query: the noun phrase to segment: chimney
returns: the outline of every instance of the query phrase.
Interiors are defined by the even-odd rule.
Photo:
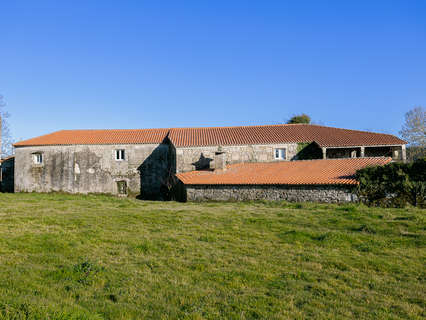
[[[226,152],[223,151],[221,146],[220,145],[218,149],[215,153],[213,164],[213,169],[216,170],[226,170]]]

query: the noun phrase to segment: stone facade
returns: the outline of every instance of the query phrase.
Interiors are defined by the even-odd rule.
[[[275,159],[275,149],[286,149],[286,157],[284,161],[322,158],[323,150],[315,143],[308,144],[298,143],[255,145],[179,147],[175,147],[167,138],[161,144],[82,145],[46,146],[22,146],[15,149],[15,156],[14,191],[19,192],[43,192],[60,191],[72,193],[89,193],[130,194],[139,195],[143,199],[169,199],[177,181],[174,174],[196,170],[219,169],[225,165],[244,162],[266,162],[283,161]],[[188,199],[219,199],[228,198],[232,200],[265,199],[304,201],[342,202],[353,197],[334,186],[329,190],[325,187],[316,187],[312,190],[307,187],[233,187],[219,191],[219,187],[203,187],[188,187]],[[405,157],[405,146],[365,149],[365,154],[378,156],[391,154],[398,157]],[[356,157],[362,157],[362,148],[326,148],[326,157],[334,158],[351,157],[351,151],[356,151]],[[117,161],[115,157],[116,150],[125,150],[125,159]],[[36,164],[33,157],[39,153],[42,157],[42,163]],[[236,189],[240,195],[236,196]]]
[[[16,148],[15,159],[15,166],[20,169],[15,171],[15,192],[42,192],[61,191],[73,193],[105,193],[116,194],[125,192],[139,194],[144,198],[158,198],[162,187],[167,181],[173,159],[171,159],[170,146],[167,142],[163,144],[137,145],[133,144],[125,145],[83,145],[27,147]],[[125,160],[116,161],[115,150],[125,150]],[[33,159],[35,154],[42,154],[42,164],[36,164]],[[119,188],[124,186],[120,193]]]
[[[283,200],[287,201],[306,202],[343,203],[357,201],[357,197],[353,186],[333,185],[316,185],[296,186],[274,185],[257,185],[253,186],[247,185],[189,185],[182,186],[185,190],[183,196],[187,199],[180,199],[184,201],[204,201],[208,200],[223,201],[271,200],[276,201]]]
[[[219,150],[224,153],[226,164],[231,164],[245,162],[271,162],[276,161],[274,151],[278,148],[286,148],[286,160],[294,160],[298,152],[298,146],[297,142],[292,144],[255,145],[229,146],[202,146],[198,147],[176,148],[176,173],[197,170],[206,169],[213,166],[214,167],[213,163],[215,159],[215,153]]]

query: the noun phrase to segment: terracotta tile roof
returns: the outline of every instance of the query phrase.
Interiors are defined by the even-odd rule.
[[[276,125],[254,126],[230,127],[190,128],[183,128],[171,129],[169,137],[176,147],[204,146],[213,145],[233,145],[287,143],[310,142],[316,141],[321,147],[331,147],[381,145],[396,145],[405,144],[406,142],[392,135],[328,127],[316,125],[298,124],[290,125]]]
[[[356,170],[369,166],[383,165],[390,162],[392,158],[350,158],[348,159],[308,160],[302,161],[288,161],[265,163],[241,163],[227,166],[227,170],[211,171],[194,171],[176,174],[177,176],[185,185],[323,185],[334,184],[355,185],[357,182],[354,177]]]
[[[136,130],[64,130],[23,141],[14,144],[15,147],[26,146],[59,145],[74,145],[79,144],[84,145],[107,144],[154,144],[161,143],[166,137],[170,129],[144,129],[140,130],[134,129]]]
[[[15,147],[26,146],[87,144],[134,144],[161,143],[168,136],[176,147],[228,145],[267,144],[282,143],[315,142],[324,147],[364,146],[383,145],[399,145],[407,143],[393,135],[335,128],[315,125],[298,124],[294,125],[276,125],[254,126],[226,127],[186,128],[158,129],[112,130],[64,130],[16,143]]]

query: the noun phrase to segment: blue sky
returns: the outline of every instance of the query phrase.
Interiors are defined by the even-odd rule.
[[[426,1],[241,1],[237,0],[193,1],[23,1],[0,1],[0,92],[8,104],[7,109],[12,115],[10,122],[15,139],[27,138],[62,129],[97,128],[133,128],[248,125],[279,123],[300,112],[309,113],[317,124],[398,134],[405,112],[417,105],[426,106]]]

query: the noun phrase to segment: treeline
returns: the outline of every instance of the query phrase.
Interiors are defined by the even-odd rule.
[[[423,208],[426,207],[425,199],[426,191],[426,159],[422,158],[410,163],[391,163],[384,166],[370,167],[362,169],[357,171],[356,177],[359,182],[358,190],[358,194],[361,201],[368,205],[374,206],[391,207],[404,207],[409,204]]]
[[[425,147],[417,146],[409,146],[411,147],[407,147],[406,152],[407,160],[410,162],[417,161],[415,160],[421,159],[426,157],[426,149]]]

